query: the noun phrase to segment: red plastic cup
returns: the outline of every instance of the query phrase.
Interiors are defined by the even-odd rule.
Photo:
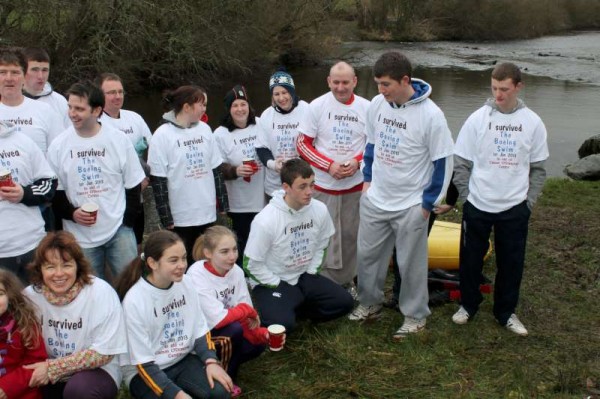
[[[255,159],[251,158],[245,158],[242,163],[245,165],[247,165],[251,166],[254,175],[258,170],[258,164],[257,164]],[[251,176],[247,176],[249,177],[243,177],[244,181],[249,182],[251,181]]]
[[[269,349],[272,351],[279,351],[283,349],[284,343],[285,334],[286,328],[282,325],[274,324],[269,326],[268,325],[269,339]]]
[[[0,187],[10,187],[14,186],[14,184],[12,178],[11,171],[7,169],[1,169],[0,172]]]
[[[94,217],[94,222],[96,222],[98,210],[99,210],[99,206],[97,204],[89,202],[90,203],[86,203],[81,206],[82,211],[83,211]]]

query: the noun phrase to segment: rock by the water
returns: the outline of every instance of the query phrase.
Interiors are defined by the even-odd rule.
[[[600,154],[600,133],[587,139],[580,147],[578,151],[579,158],[583,158],[595,154]]]
[[[572,164],[565,166],[564,173],[571,178],[575,180],[600,180],[600,154],[593,154],[585,157],[579,160]]]

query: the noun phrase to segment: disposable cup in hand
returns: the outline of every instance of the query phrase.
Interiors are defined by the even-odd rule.
[[[258,165],[255,160],[256,159],[250,158],[245,158],[242,163],[245,165],[247,165],[251,166],[253,174],[257,172],[258,170]],[[251,177],[250,176],[242,178],[247,182],[249,182],[251,181]]]
[[[272,351],[280,351],[282,348],[283,350],[284,342],[286,328],[282,325],[274,324],[269,326],[268,325],[269,339],[269,349]]]
[[[10,187],[14,185],[12,178],[11,171],[7,169],[0,169],[0,187]]]
[[[81,206],[82,211],[83,211],[94,217],[94,222],[96,222],[99,207],[97,204],[93,203],[89,202],[91,203],[86,203]]]

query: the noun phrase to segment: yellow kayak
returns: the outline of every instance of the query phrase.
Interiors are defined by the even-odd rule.
[[[435,269],[458,270],[459,266],[460,232],[462,226],[458,223],[446,222],[436,220],[429,235],[428,242],[429,257],[428,260],[429,269]],[[488,251],[484,259],[488,259],[492,252],[491,240]]]

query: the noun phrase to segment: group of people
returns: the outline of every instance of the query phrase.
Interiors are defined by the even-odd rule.
[[[358,80],[351,65],[341,61],[331,67],[327,82],[330,91],[308,103],[299,99],[292,75],[281,69],[268,79],[272,105],[257,117],[244,87],[238,84],[224,95],[225,114],[214,134],[206,122],[207,92],[196,86],[182,86],[163,96],[163,122],[153,135],[139,114],[122,109],[125,91],[118,75],[104,72],[95,82],[74,83],[63,98],[48,85],[49,57],[43,49],[1,49],[0,58],[0,221],[0,328],[0,398],[115,398],[122,380],[135,398],[220,398],[240,395],[241,390],[234,382],[241,364],[262,354],[269,339],[268,325],[280,324],[293,333],[298,319],[326,321],[345,316],[357,322],[380,317],[390,257],[394,254],[399,287],[394,299],[405,320],[393,336],[397,341],[423,330],[429,315],[427,283],[427,236],[430,217],[451,208],[443,202],[450,186],[464,204],[460,249],[461,306],[451,319],[458,325],[472,321],[482,300],[479,290],[484,257],[492,228],[494,232],[497,268],[493,312],[500,325],[521,336],[529,332],[515,315],[523,270],[529,215],[545,181],[546,130],[540,118],[517,97],[523,85],[520,69],[512,63],[497,64],[491,75],[492,98],[468,118],[454,143],[442,110],[429,98],[433,90],[427,82],[414,78],[410,61],[398,51],[383,53],[372,69],[380,93],[370,101],[354,93]],[[162,229],[143,237],[142,190],[152,188]],[[230,217],[232,229],[215,224],[218,213]]]

